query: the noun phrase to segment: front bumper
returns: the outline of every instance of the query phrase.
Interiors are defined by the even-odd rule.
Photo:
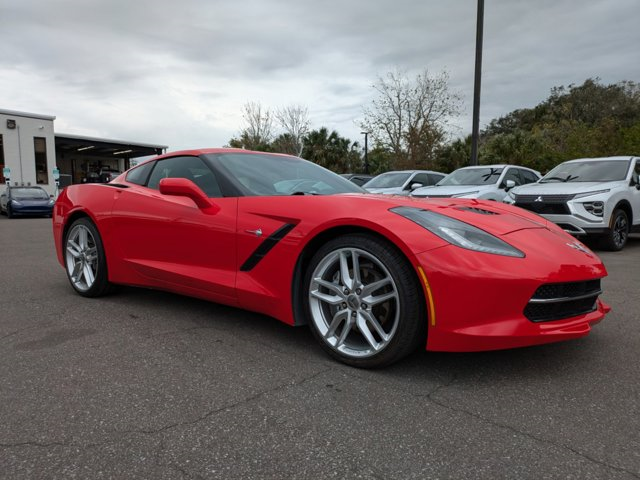
[[[596,300],[595,310],[569,318],[540,322],[531,321],[525,315],[525,309],[541,284],[579,282],[606,277],[606,269],[595,255],[571,248],[555,233],[545,229],[517,231],[502,238],[526,252],[524,259],[472,252],[451,245],[417,255],[418,262],[425,272],[429,286],[425,291],[431,317],[426,348],[433,351],[466,352],[505,349],[549,343],[582,337],[590,333],[591,327],[603,319],[611,308],[600,299]],[[551,242],[545,242],[542,237],[548,237]]]
[[[11,211],[12,215],[17,216],[45,216],[52,215],[53,210],[53,206],[21,206],[11,205]]]

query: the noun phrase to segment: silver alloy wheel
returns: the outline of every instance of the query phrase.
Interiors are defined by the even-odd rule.
[[[84,292],[88,291],[93,285],[97,276],[98,264],[98,256],[96,242],[90,230],[82,224],[75,225],[67,236],[65,248],[66,252],[66,264],[68,275],[75,288]]]
[[[331,349],[343,355],[355,358],[369,357],[380,352],[391,342],[397,329],[400,317],[400,297],[396,284],[389,271],[379,259],[366,251],[356,248],[341,248],[328,253],[319,263],[311,277],[309,292],[309,301],[312,321],[320,334]]]

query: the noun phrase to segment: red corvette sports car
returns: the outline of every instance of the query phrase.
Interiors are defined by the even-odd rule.
[[[601,281],[608,273],[596,255],[557,226],[525,210],[494,202],[457,199],[415,199],[404,197],[370,195],[351,182],[312,163],[291,156],[227,149],[179,151],[154,158],[122,174],[109,183],[76,185],[65,188],[54,206],[53,228],[58,258],[76,292],[92,298],[107,293],[113,283],[149,287],[202,298],[270,315],[290,325],[309,324],[323,349],[339,360],[358,367],[380,367],[398,360],[420,346],[439,351],[474,351],[511,348],[583,337],[610,309],[599,298]]]

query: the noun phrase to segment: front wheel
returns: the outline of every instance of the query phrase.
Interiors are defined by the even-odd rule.
[[[409,262],[395,247],[386,241],[368,234],[354,234],[336,238],[328,242],[314,255],[306,272],[304,300],[312,331],[323,348],[333,357],[349,365],[366,368],[383,367],[401,359],[416,349],[418,345],[425,342],[427,329],[424,297],[416,276]]]
[[[612,214],[610,231],[602,240],[602,247],[607,250],[612,251],[619,251],[623,249],[627,241],[629,233],[629,223],[627,215],[624,210],[616,209]]]
[[[11,209],[11,206],[8,204],[6,208],[6,212],[7,218],[11,219],[14,216]]]
[[[80,295],[87,297],[95,297],[103,295],[108,292],[110,285],[108,281],[106,257],[100,235],[96,227],[89,218],[80,218],[71,225],[64,239],[64,254],[67,275],[72,286]]]

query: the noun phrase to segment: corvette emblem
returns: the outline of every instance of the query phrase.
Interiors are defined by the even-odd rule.
[[[534,201],[535,202],[543,202],[543,200],[542,196],[538,196]]]
[[[580,243],[576,241],[577,242],[570,242],[572,243],[567,242],[566,245],[576,250],[580,251],[584,253],[588,256],[591,257],[593,256],[591,252],[585,247]]]

